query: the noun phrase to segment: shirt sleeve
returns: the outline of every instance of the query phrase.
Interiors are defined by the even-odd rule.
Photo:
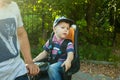
[[[43,47],[43,49],[47,51],[48,53],[49,47],[48,49],[49,44],[49,40],[48,40]]]
[[[23,25],[23,23],[20,10],[17,4],[15,5],[17,5],[18,13],[17,18],[18,24],[17,25],[18,27],[22,27]]]
[[[13,8],[11,9],[14,9],[14,14],[16,15],[17,19],[16,26],[18,27],[22,27],[23,25],[23,23],[20,11],[19,7],[16,2],[12,1],[11,5],[9,5]]]
[[[72,52],[74,53],[74,46],[72,42],[69,42],[67,46],[67,50],[66,48],[67,53]]]

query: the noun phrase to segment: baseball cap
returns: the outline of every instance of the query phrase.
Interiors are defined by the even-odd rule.
[[[61,17],[60,17],[56,19],[55,20],[53,24],[53,28],[54,27],[60,23],[61,22],[66,22],[70,24],[70,27],[74,22],[74,21],[63,16]]]

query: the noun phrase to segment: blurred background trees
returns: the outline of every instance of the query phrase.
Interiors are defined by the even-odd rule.
[[[76,24],[80,29],[79,34],[79,52],[81,60],[98,60],[114,62],[120,62],[120,1],[118,0],[15,0],[18,4],[21,10],[22,18],[23,16],[24,25],[28,33],[32,50],[33,57],[35,57],[42,49],[42,47],[49,37],[52,31],[52,27],[54,19],[59,16],[65,16],[74,20]]]

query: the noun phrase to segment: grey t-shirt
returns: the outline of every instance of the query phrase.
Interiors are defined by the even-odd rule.
[[[19,9],[16,3],[15,2],[11,2],[9,5],[2,8],[0,8],[0,80],[14,80],[15,77],[25,74],[27,71],[25,67],[25,65],[23,61],[20,57],[20,47],[17,35],[17,28],[22,27],[23,25],[23,24],[20,13]]]
[[[14,18],[7,18],[5,19],[1,19],[0,22],[0,62],[7,60],[11,58],[13,58],[17,56],[18,56],[19,52],[19,47],[16,45],[18,45],[17,41],[16,30],[17,32],[16,28],[17,29],[16,25],[15,20]]]

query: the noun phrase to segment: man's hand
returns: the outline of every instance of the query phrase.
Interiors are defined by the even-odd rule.
[[[36,64],[32,63],[28,64],[26,64],[26,67],[28,70],[29,75],[34,75],[38,74],[40,70],[38,66]]]

